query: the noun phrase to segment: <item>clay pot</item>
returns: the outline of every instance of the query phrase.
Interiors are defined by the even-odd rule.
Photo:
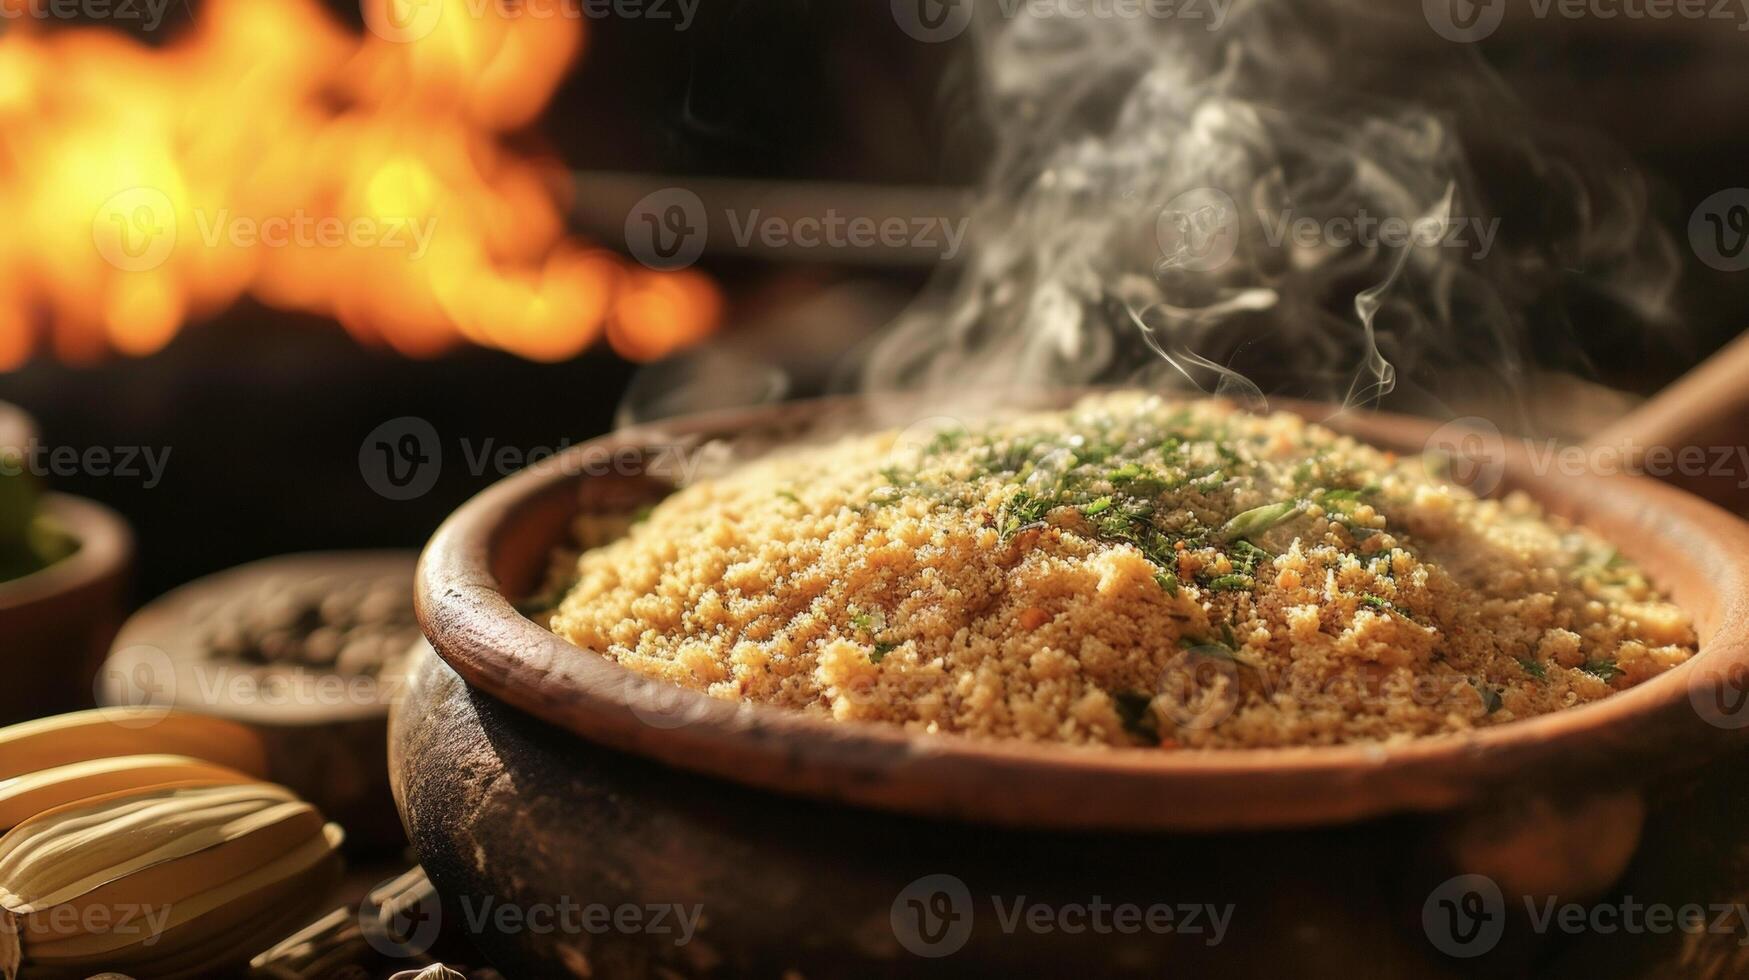
[[[80,543],[79,550],[64,560],[23,578],[0,583],[0,650],[7,679],[0,687],[0,725],[93,705],[95,673],[124,614],[133,543],[131,532],[122,517],[98,503],[53,493],[42,498],[43,510]],[[37,433],[32,419],[18,408],[0,401],[0,451],[25,452]]]
[[[132,533],[120,515],[93,501],[52,493],[42,498],[44,511],[79,542],[79,549],[72,555],[36,573],[0,584],[0,633],[7,681],[0,683],[0,725],[92,706],[96,672],[124,615],[133,547]]]
[[[1500,451],[1502,486],[1527,490],[1552,511],[1591,526],[1643,567],[1695,617],[1704,652],[1694,662],[1599,703],[1467,734],[1394,745],[1188,753],[1086,750],[915,735],[879,726],[835,723],[652,684],[558,638],[516,612],[513,601],[533,592],[576,512],[639,493],[636,480],[590,475],[589,459],[660,459],[653,448],[687,440],[755,435],[777,440],[830,416],[862,417],[871,405],[853,400],[724,413],[606,437],[492,488],[455,513],[422,557],[416,594],[422,626],[443,663],[428,659],[391,726],[391,772],[404,819],[434,881],[452,903],[510,903],[518,907],[701,905],[708,924],[690,944],[639,928],[573,934],[485,927],[474,938],[511,975],[630,975],[659,966],[684,975],[825,975],[1152,974],[1162,969],[1244,975],[1280,970],[1286,955],[1300,974],[1455,970],[1439,923],[1442,890],[1460,872],[1485,875],[1582,899],[1610,885],[1636,848],[1648,792],[1737,746],[1749,709],[1740,702],[1749,663],[1749,527],[1710,505],[1643,477],[1603,476],[1577,481],[1538,471],[1511,442]],[[1071,931],[1097,902],[1146,910],[1162,905],[1233,910],[1219,944],[1210,930]],[[1374,444],[1420,452],[1436,426],[1421,419],[1351,414],[1340,425]],[[1480,950],[1494,970],[1522,969],[1537,952],[1510,934]],[[1567,857],[1537,852],[1538,842],[1588,832],[1605,844]],[[1517,824],[1497,819],[1508,805],[1527,815]],[[1533,851],[1543,863],[1511,877]]]

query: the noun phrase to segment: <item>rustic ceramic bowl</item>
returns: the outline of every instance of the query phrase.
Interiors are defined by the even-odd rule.
[[[348,851],[403,848],[406,843],[392,802],[383,761],[389,705],[401,695],[402,681],[395,670],[376,678],[341,674],[327,668],[296,664],[277,668],[212,658],[206,644],[216,610],[236,601],[253,601],[288,584],[322,579],[338,588],[363,587],[387,579],[410,581],[417,556],[408,550],[309,553],[274,557],[226,570],[185,585],[150,602],[127,619],[116,636],[98,681],[99,700],[107,705],[160,704],[248,723],[267,744],[272,780],[292,788],[346,828]]]
[[[52,493],[42,498],[44,511],[80,543],[76,553],[36,573],[0,585],[0,666],[6,673],[6,683],[0,683],[0,725],[93,705],[96,672],[124,615],[133,548],[132,533],[125,521],[113,511],[93,501]]]
[[[1167,964],[1247,974],[1293,962],[1333,970],[1435,969],[1444,963],[1418,918],[1434,887],[1458,871],[1489,874],[1513,892],[1591,894],[1613,882],[1636,849],[1647,788],[1735,747],[1749,713],[1739,701],[1749,655],[1749,528],[1715,507],[1643,477],[1601,476],[1577,480],[1539,472],[1526,452],[1507,440],[1496,451],[1502,489],[1518,488],[1613,541],[1694,616],[1703,647],[1696,661],[1597,704],[1475,732],[1393,745],[1207,752],[1103,751],[910,734],[878,725],[840,724],[653,684],[555,636],[516,612],[514,601],[533,592],[577,511],[641,493],[636,479],[588,475],[587,459],[662,460],[661,446],[754,435],[779,442],[828,416],[860,416],[870,405],[845,400],[724,413],[606,437],[488,490],[449,519],[425,551],[416,588],[421,624],[442,662],[428,661],[391,730],[391,768],[404,818],[437,885],[450,897],[522,902],[700,902],[711,927],[684,947],[641,932],[556,936],[487,929],[475,938],[499,962],[542,975],[660,966],[689,974],[825,969],[827,975],[1043,971],[1150,972]],[[1072,905],[1078,900],[1234,903],[1233,940],[1209,947],[1207,934],[1089,935],[1002,925],[1004,895]],[[1334,423],[1373,444],[1420,453],[1437,426],[1399,416],[1349,414]],[[1583,850],[1546,846],[1572,832],[1587,835]]]
[[[0,725],[92,705],[96,670],[122,618],[133,547],[131,532],[123,519],[103,505],[73,497],[50,494],[42,501],[46,512],[80,542],[79,552],[30,576],[0,584],[0,667],[6,671],[7,682],[0,685]],[[0,401],[0,450],[25,451],[36,435],[36,426],[26,412]]]

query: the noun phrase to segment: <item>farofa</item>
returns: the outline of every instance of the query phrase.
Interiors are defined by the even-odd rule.
[[[1543,513],[1523,494],[1485,501],[1430,476],[1420,459],[1400,459],[1287,414],[1250,415],[1218,401],[1172,402],[1127,393],[1090,399],[1073,409],[941,433],[926,445],[899,445],[891,432],[773,457],[676,492],[621,538],[578,557],[573,583],[549,621],[553,631],[634,670],[727,699],[769,703],[843,720],[890,722],[921,731],[1082,744],[1249,747],[1391,741],[1493,725],[1599,699],[1679,665],[1695,652],[1690,621],[1596,536]]]

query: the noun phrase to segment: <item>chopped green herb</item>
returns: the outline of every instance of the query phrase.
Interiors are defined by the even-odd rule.
[[[782,499],[799,504],[801,503],[800,499],[794,492],[787,490],[778,490],[775,495]]]
[[[1139,739],[1157,744],[1161,741],[1157,722],[1151,707],[1152,698],[1145,693],[1125,691],[1111,694],[1115,709],[1126,732]]]
[[[1175,574],[1167,571],[1156,572],[1155,580],[1162,590],[1170,596],[1176,597],[1179,593],[1179,582]]]
[[[1229,541],[1248,537],[1262,533],[1291,520],[1303,513],[1303,506],[1293,502],[1282,502],[1258,507],[1240,514],[1228,521],[1221,529],[1220,536]]]
[[[880,633],[886,630],[887,624],[885,611],[877,606],[873,608],[860,608],[853,605],[848,610],[851,614],[850,623],[853,629],[864,632]]]
[[[1540,679],[1546,677],[1546,671],[1542,663],[1530,658],[1520,658],[1516,661],[1526,673],[1535,678]]]
[[[1625,565],[1625,561],[1613,546],[1603,545],[1591,549],[1577,568],[1580,572],[1596,576],[1604,583],[1613,584],[1620,584],[1624,579],[1621,573]]]
[[[1486,714],[1491,715],[1499,710],[1502,705],[1502,699],[1501,692],[1497,689],[1478,683],[1477,689],[1482,698]]]
[[[1104,496],[1083,507],[1082,511],[1085,516],[1092,517],[1104,513],[1113,507],[1113,499],[1109,496]]]
[[[1237,653],[1238,643],[1230,625],[1223,622],[1221,626],[1223,640],[1200,639],[1188,636],[1179,638],[1179,646],[1193,655],[1197,656],[1243,664]]]
[[[1256,581],[1248,575],[1233,574],[1217,577],[1207,583],[1207,588],[1215,592],[1240,591],[1247,591],[1254,587]]]
[[[1027,490],[1023,489],[1018,491],[1003,505],[1001,518],[998,523],[1004,537],[1010,536],[1024,528],[1043,523],[1045,517],[1056,505],[1054,501],[1038,496]]]
[[[875,664],[881,663],[885,656],[898,647],[899,643],[883,641],[876,643],[870,656],[871,662]]]
[[[1267,550],[1260,548],[1248,541],[1240,540],[1233,543],[1229,549],[1229,558],[1235,562],[1246,574],[1254,574],[1258,566],[1265,560],[1272,560],[1275,556]]]
[[[1316,492],[1315,497],[1319,502],[1327,502],[1348,503],[1361,501],[1365,498],[1382,492],[1382,486],[1375,484],[1369,484],[1363,487],[1355,488],[1350,487],[1342,488],[1322,488]]]
[[[1093,463],[1099,463],[1116,455],[1123,449],[1120,445],[1107,441],[1103,441],[1086,446],[1080,453],[1081,459]]]
[[[968,432],[962,428],[949,427],[938,432],[927,446],[925,451],[932,454],[952,451],[959,448],[968,436]]]
[[[1209,642],[1196,644],[1190,647],[1189,651],[1192,655],[1236,663],[1239,662],[1237,655],[1232,649],[1222,644]]]
[[[1583,672],[1591,674],[1606,682],[1612,681],[1623,672],[1615,660],[1608,658],[1587,662],[1580,667]]]

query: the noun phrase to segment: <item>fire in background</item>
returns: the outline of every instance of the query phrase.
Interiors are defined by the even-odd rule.
[[[533,3],[490,0],[364,0],[365,32],[349,30],[311,0],[207,0],[188,32],[154,49],[105,28],[47,28],[24,8],[35,0],[0,0],[9,9],[0,38],[0,239],[0,371],[44,352],[77,363],[109,354],[146,355],[167,344],[184,323],[216,314],[246,295],[274,308],[331,316],[361,341],[424,357],[466,341],[545,361],[570,358],[603,336],[628,357],[655,358],[707,335],[719,316],[720,297],[710,281],[699,273],[650,271],[567,235],[568,177],[561,163],[510,142],[533,125],[585,45],[583,22]]]

